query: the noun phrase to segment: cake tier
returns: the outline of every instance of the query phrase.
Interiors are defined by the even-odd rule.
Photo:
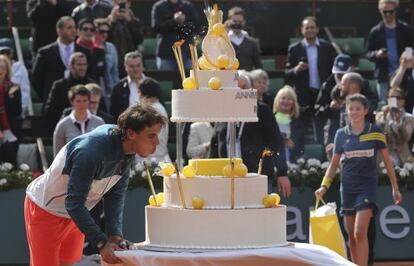
[[[221,80],[222,88],[223,89],[233,89],[238,87],[238,83],[237,76],[238,78],[237,70],[197,70],[197,76],[199,85],[199,89],[206,89],[210,90],[209,86],[208,85],[209,80],[213,77],[217,77]],[[194,77],[194,70],[191,70],[190,73],[191,76]]]
[[[197,175],[204,176],[222,176],[223,174],[223,169],[226,165],[230,163],[230,159],[228,158],[222,158],[218,159],[190,159],[188,165],[192,167],[195,171],[196,176]],[[241,158],[236,158],[234,159],[233,160],[235,165],[243,163],[242,162]]]
[[[242,90],[236,87],[232,89],[216,90],[172,90],[172,110],[171,121],[175,122],[258,122],[257,111],[257,95],[256,90]]]
[[[259,248],[282,245],[286,245],[286,206],[280,205],[273,208],[210,210],[192,210],[188,209],[156,207],[146,206],[146,244],[152,246],[175,248],[223,249],[252,248]]]
[[[207,209],[230,209],[231,204],[230,195],[230,187],[231,179],[227,177],[223,177],[199,176],[191,178],[181,178],[181,181],[185,197],[186,207],[188,208],[192,208],[192,197],[198,197],[203,198],[205,203],[204,208]],[[267,176],[250,173],[245,177],[235,178],[235,190],[234,194],[235,204],[235,208],[258,208],[263,207],[262,200],[267,193],[268,185],[267,180]],[[164,205],[168,207],[182,207],[176,176],[164,176]]]

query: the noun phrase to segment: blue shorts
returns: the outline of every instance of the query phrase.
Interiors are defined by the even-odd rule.
[[[370,208],[372,209],[374,216],[378,212],[378,208],[375,202],[375,195],[372,195],[372,193],[363,192],[359,193],[350,193],[342,192],[341,195],[341,209],[340,211],[341,215],[355,215],[358,211]]]

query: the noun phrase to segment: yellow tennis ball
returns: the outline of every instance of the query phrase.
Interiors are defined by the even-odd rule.
[[[149,202],[150,206],[157,206],[154,198],[152,194],[149,198]]]
[[[265,208],[270,208],[275,206],[276,202],[276,198],[269,195],[265,195],[262,200],[262,202]]]
[[[235,176],[241,177],[245,177],[247,175],[248,171],[248,169],[246,165],[242,163],[240,164],[236,164],[234,167]]]
[[[217,35],[221,35],[225,30],[225,28],[224,24],[220,23],[217,23],[213,25],[211,30],[213,34],[219,36]]]
[[[184,177],[189,178],[191,178],[195,176],[195,172],[193,167],[188,165],[186,166],[182,169],[182,173]]]
[[[224,55],[219,55],[217,58],[217,66],[222,69],[224,69],[229,65],[230,61],[228,56],[223,54]]]
[[[194,90],[196,86],[195,80],[192,78],[187,78],[183,80],[182,85],[184,90]]]
[[[223,175],[226,177],[230,177],[231,175],[235,176],[235,168],[234,170],[235,166],[233,169],[233,173],[232,170],[232,168],[230,163],[228,164],[226,164],[223,168]]]
[[[194,209],[203,209],[203,208],[205,204],[205,202],[203,198],[199,197],[193,197],[192,200],[192,205]]]
[[[161,173],[165,176],[171,176],[174,172],[175,174],[175,167],[170,163],[166,163],[161,166]]]
[[[222,84],[221,79],[217,77],[214,77],[210,78],[210,79],[208,83],[209,88],[214,89],[212,90],[217,90],[221,88]]]
[[[237,58],[234,60],[233,66],[232,64],[231,69],[233,70],[237,70],[239,67],[239,62]]]
[[[165,193],[161,192],[157,194],[156,197],[158,205],[159,206],[161,206],[164,202],[164,194]]]
[[[271,197],[275,199],[275,205],[279,205],[281,199],[279,195],[280,194],[275,193],[271,193],[270,196]]]

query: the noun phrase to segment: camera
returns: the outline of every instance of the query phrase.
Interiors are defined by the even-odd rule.
[[[241,30],[243,27],[241,23],[232,23],[229,25],[230,29],[237,30]]]
[[[126,3],[125,2],[121,2],[120,4],[119,2],[119,12],[125,12],[126,7]]]

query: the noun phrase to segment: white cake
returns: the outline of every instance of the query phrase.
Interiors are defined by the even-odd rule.
[[[197,75],[200,87],[198,90],[172,90],[172,109],[171,122],[257,122],[257,93],[255,89],[247,90],[242,90],[237,87],[237,71],[233,70],[213,71],[215,70],[197,70]],[[222,89],[218,90],[211,90],[208,86],[208,82],[211,77],[219,77],[222,83]]]
[[[270,247],[286,245],[286,205],[275,205],[266,209],[263,204],[263,198],[267,193],[268,182],[266,176],[250,173],[243,177],[234,177],[234,209],[231,209],[231,200],[230,193],[231,181],[230,177],[216,176],[222,165],[230,159],[214,159],[210,162],[204,159],[199,160],[193,160],[192,165],[199,165],[199,171],[216,175],[206,175],[187,178],[180,175],[181,184],[184,194],[186,209],[183,208],[176,175],[165,176],[163,186],[164,202],[162,206],[146,206],[145,212],[146,226],[146,246],[160,248],[191,249],[233,249]],[[191,201],[195,197],[203,199],[204,205],[202,209],[195,209]],[[241,164],[241,160],[237,158],[236,163]]]

